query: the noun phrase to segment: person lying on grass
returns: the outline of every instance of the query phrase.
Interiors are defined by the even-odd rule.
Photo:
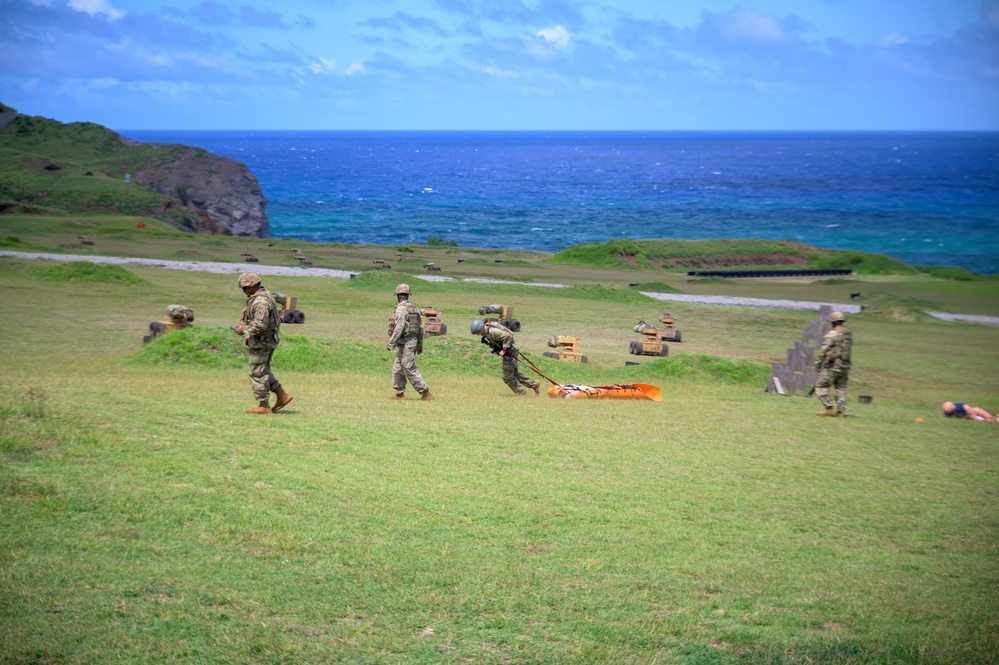
[[[999,419],[980,407],[973,406],[969,404],[958,402],[945,401],[942,406],[943,412],[945,417],[967,418],[979,421],[994,422],[999,421]]]

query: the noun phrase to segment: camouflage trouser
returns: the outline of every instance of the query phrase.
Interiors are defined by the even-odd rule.
[[[837,369],[827,368],[819,371],[818,379],[815,384],[816,395],[827,409],[831,409],[835,406],[830,398],[830,386],[835,390],[837,411],[845,413],[846,405],[846,391],[849,373],[849,369]]]
[[[528,377],[519,372],[518,362],[509,355],[502,356],[502,373],[504,382],[514,393],[521,394],[527,393],[525,387],[533,389],[539,385],[539,381]]]
[[[255,349],[250,351],[250,367],[249,374],[251,386],[255,397],[259,402],[269,399],[270,392],[276,391],[281,385],[270,369],[270,362],[275,350]]]
[[[416,336],[400,339],[396,347],[396,356],[393,367],[393,388],[396,394],[400,395],[405,392],[407,379],[418,393],[423,394],[430,390],[416,366],[416,349],[419,343]]]

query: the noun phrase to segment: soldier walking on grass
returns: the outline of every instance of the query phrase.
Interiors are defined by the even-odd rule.
[[[269,367],[274,352],[280,341],[278,335],[280,320],[276,303],[272,295],[262,286],[260,278],[257,274],[248,272],[240,275],[238,285],[247,296],[247,301],[241,317],[241,324],[232,329],[239,335],[246,335],[243,343],[249,351],[250,367],[249,373],[250,381],[258,406],[246,410],[248,414],[270,414],[284,408],[293,398],[283,389]],[[269,404],[269,393],[273,391],[278,399],[272,408]]]
[[[390,323],[387,350],[396,352],[393,368],[393,386],[394,394],[390,399],[403,399],[408,381],[421,396],[420,400],[434,400],[433,395],[416,366],[415,356],[423,352],[424,334],[420,310],[409,302],[410,288],[407,284],[399,284],[395,291],[398,303]]]
[[[515,344],[513,333],[503,325],[493,322],[485,322],[479,318],[472,322],[470,327],[471,333],[481,335],[481,342],[492,347],[493,351],[502,357],[502,373],[504,382],[516,395],[524,395],[528,393],[525,387],[533,389],[536,395],[540,394],[540,382],[520,373],[517,359],[519,355],[519,351]]]
[[[852,332],[844,326],[845,316],[837,310],[830,315],[831,330],[825,334],[822,345],[817,353],[817,367],[819,375],[815,385],[815,393],[825,407],[823,411],[817,412],[819,416],[845,417],[847,386],[851,364]],[[836,403],[830,398],[830,387],[835,391]]]

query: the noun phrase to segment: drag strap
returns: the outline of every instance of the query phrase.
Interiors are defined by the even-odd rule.
[[[562,388],[563,386],[550,378],[540,371],[530,358],[521,350],[519,353],[519,357],[523,359],[533,371],[543,378],[549,381],[553,385],[557,387]]]

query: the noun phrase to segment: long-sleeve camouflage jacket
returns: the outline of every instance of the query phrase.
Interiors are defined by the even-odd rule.
[[[266,289],[260,289],[248,297],[241,319],[247,339],[246,346],[251,349],[275,349],[279,342],[278,332],[280,327],[280,319],[277,305],[272,296]]]
[[[484,326],[482,332],[482,337],[484,342],[497,349],[501,349],[505,352],[516,355],[517,349],[513,333],[507,328],[497,323],[488,322]]]
[[[831,330],[824,335],[823,342],[817,353],[818,367],[823,368],[837,370],[849,369],[851,365],[852,335],[851,331],[845,327],[841,326]]]
[[[403,300],[399,303],[394,312],[389,340],[389,346],[394,347],[399,341],[413,336],[417,338],[418,344],[422,347],[424,335],[422,320],[419,309],[407,300]]]

